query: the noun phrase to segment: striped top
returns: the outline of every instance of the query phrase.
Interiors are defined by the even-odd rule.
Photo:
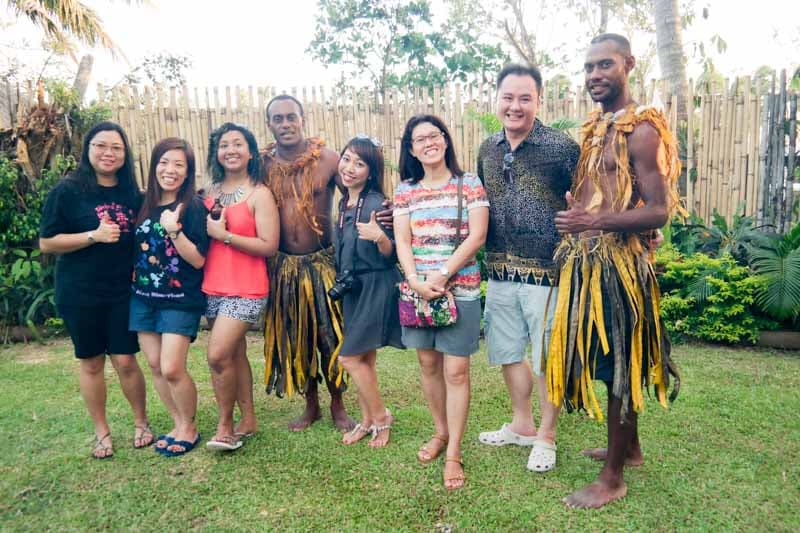
[[[394,217],[409,215],[412,237],[412,247],[417,273],[422,275],[439,270],[454,252],[457,235],[457,178],[452,176],[445,186],[437,189],[429,188],[419,183],[400,182],[394,194]],[[463,178],[462,189],[462,223],[461,234],[462,242],[469,234],[469,210],[489,206],[486,193],[478,177],[474,174],[466,173]],[[451,289],[455,298],[462,300],[478,299],[480,295],[480,269],[474,256],[466,264],[461,270],[451,277]]]

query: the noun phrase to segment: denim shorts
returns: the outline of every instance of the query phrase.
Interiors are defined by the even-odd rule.
[[[484,315],[484,324],[489,362],[493,365],[505,365],[521,362],[525,358],[528,345],[531,345],[531,364],[534,375],[541,376],[544,372],[544,367],[558,292],[557,287],[543,286],[507,281],[489,280],[487,288]]]
[[[478,351],[479,345],[481,310],[480,300],[455,300],[458,316],[456,323],[450,326],[437,328],[418,328],[402,327],[402,342],[407,348],[424,349],[432,349],[448,355],[459,356],[469,356]]]
[[[207,295],[207,302],[206,317],[210,320],[214,319],[219,315],[221,315],[241,321],[251,323],[257,323],[266,305],[267,301],[267,297],[261,298],[250,298],[234,296],[219,296]]]
[[[202,312],[198,310],[167,309],[153,305],[143,299],[132,295],[130,303],[129,329],[132,331],[176,334],[188,337],[193,341],[196,337]]]

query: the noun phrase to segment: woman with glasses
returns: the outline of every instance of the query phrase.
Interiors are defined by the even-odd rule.
[[[451,136],[444,123],[434,115],[417,115],[409,120],[403,133],[399,166],[401,179],[394,196],[394,227],[398,257],[410,289],[426,300],[437,298],[450,291],[454,298],[458,316],[455,324],[437,328],[402,328],[402,340],[407,347],[416,348],[421,368],[422,388],[434,421],[435,433],[419,451],[417,457],[422,464],[429,464],[445,451],[444,484],[448,490],[463,488],[465,478],[461,456],[461,443],[466,424],[470,398],[469,356],[478,350],[481,312],[480,303],[480,270],[475,256],[485,240],[488,222],[488,204],[485,191],[477,176],[465,173],[459,168]]]
[[[379,392],[376,365],[377,349],[389,345],[402,348],[395,286],[401,279],[396,263],[392,234],[377,222],[376,214],[383,210],[384,197],[382,190],[384,162],[380,141],[360,134],[350,141],[341,153],[338,169],[339,177],[346,190],[339,204],[338,222],[335,227],[334,241],[337,272],[336,283],[329,292],[330,299],[341,299],[344,319],[344,337],[339,360],[358,388],[358,397],[363,419],[349,432],[343,436],[342,442],[348,445],[355,444],[371,433],[369,447],[380,448],[388,445],[393,417],[384,404]]]
[[[145,380],[134,354],[139,350],[136,334],[128,330],[130,288],[135,221],[142,202],[142,196],[135,182],[133,160],[126,135],[120,126],[111,122],[101,122],[89,130],[84,139],[80,161],[76,170],[59,182],[48,194],[42,214],[39,245],[42,252],[56,254],[55,293],[56,306],[73,343],[75,356],[80,360],[79,382],[80,390],[94,424],[96,438],[91,456],[98,459],[111,458],[114,453],[111,433],[106,416],[105,357],[109,356],[119,378],[122,390],[133,411],[134,419],[133,447],[145,448],[153,442],[145,407]]]
[[[207,232],[211,240],[206,260],[202,290],[207,296],[207,315],[211,329],[207,356],[219,413],[217,431],[206,447],[213,450],[234,451],[243,445],[242,439],[255,433],[257,426],[254,410],[252,372],[246,352],[246,332],[259,318],[267,302],[268,282],[266,259],[276,252],[279,239],[279,219],[274,197],[264,183],[264,177],[255,137],[247,128],[231,123],[225,123],[211,133],[208,154],[208,165],[213,183],[204,203],[210,212],[207,218]],[[234,427],[233,413],[235,404],[239,405],[241,415],[238,425]]]

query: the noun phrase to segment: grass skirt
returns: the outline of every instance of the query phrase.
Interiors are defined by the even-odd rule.
[[[330,300],[326,291],[334,284],[336,273],[332,248],[305,255],[289,255],[278,252],[269,262],[270,282],[271,291],[266,313],[264,339],[266,392],[290,396],[296,392],[305,393],[310,379],[321,381],[323,377],[342,391],[347,387],[343,379],[343,370],[337,359],[343,340],[341,303]]]
[[[561,264],[557,305],[553,323],[547,362],[548,395],[552,403],[565,406],[568,411],[582,409],[602,421],[603,417],[592,383],[599,365],[611,366],[612,395],[622,400],[621,414],[624,420],[630,405],[638,414],[644,410],[643,390],[653,386],[658,401],[666,408],[670,375],[675,376],[673,390],[669,400],[674,400],[680,388],[680,376],[670,357],[670,343],[659,313],[660,294],[652,265],[637,236],[611,233],[586,238],[566,237],[555,252],[556,260]]]

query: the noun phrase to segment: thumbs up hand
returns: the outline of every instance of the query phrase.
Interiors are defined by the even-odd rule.
[[[567,210],[557,212],[554,220],[556,228],[560,233],[564,234],[579,233],[587,230],[594,229],[594,225],[596,221],[596,217],[588,212],[579,200],[575,199],[569,190],[565,196],[567,206]]]
[[[174,210],[165,209],[160,216],[160,223],[166,232],[176,232],[181,226],[179,221],[183,206],[183,204],[179,203]]]
[[[356,226],[358,233],[360,239],[376,242],[380,240],[384,234],[379,225],[376,218],[376,212],[372,211],[370,215],[370,220],[366,223],[356,222]]]

